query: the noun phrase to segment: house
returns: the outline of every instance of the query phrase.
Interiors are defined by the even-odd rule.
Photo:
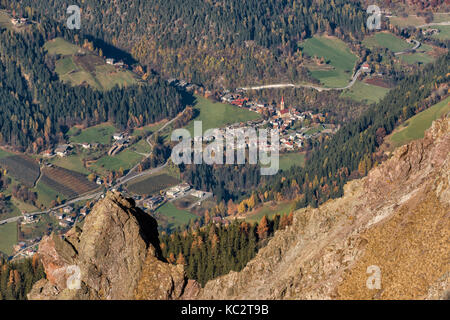
[[[145,207],[153,210],[154,209],[161,203],[164,201],[163,197],[159,196],[155,196],[143,201],[144,208]]]
[[[435,34],[439,34],[440,32],[440,30],[439,29],[435,29],[427,28],[429,29],[422,30],[422,34],[426,36],[430,36]]]
[[[63,212],[67,214],[71,213],[73,210],[74,209],[70,206],[67,206],[63,208]]]
[[[33,215],[24,215],[24,219],[23,224],[28,224],[35,223],[39,221],[40,220]]]
[[[179,191],[182,192],[186,192],[191,189],[191,186],[187,183],[183,183],[177,186]]]
[[[106,63],[110,65],[114,65],[114,59],[110,58],[107,58],[106,61]]]
[[[96,180],[96,184],[98,185],[102,185],[103,184],[103,180],[101,178],[97,178]]]
[[[191,192],[191,195],[198,198],[202,198],[204,197],[206,193],[204,191],[198,190],[193,190],[195,191]]]
[[[125,139],[125,134],[123,133],[114,133],[113,135],[113,139],[116,140],[121,140]]]
[[[52,150],[47,150],[43,152],[43,157],[48,158],[50,158],[54,156],[54,154]]]
[[[89,210],[87,207],[84,207],[80,209],[80,215],[85,216],[88,214]]]
[[[166,193],[166,196],[170,198],[174,198],[178,196],[180,193],[178,189],[172,188],[173,189],[169,189]]]
[[[60,221],[59,224],[61,227],[65,228],[69,227],[69,226],[68,222],[64,221]]]
[[[67,144],[62,144],[64,145],[59,145],[55,148],[54,152],[60,157],[62,157],[66,156],[71,148],[71,146]]]
[[[372,70],[371,69],[370,65],[368,63],[364,63],[361,68],[363,72],[371,73]]]
[[[86,149],[90,149],[91,148],[91,144],[89,143],[83,143],[81,144],[82,148]]]

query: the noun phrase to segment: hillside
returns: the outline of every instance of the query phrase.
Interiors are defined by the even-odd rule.
[[[277,231],[272,239],[241,272],[233,272],[207,283],[202,290],[195,281],[187,280],[182,265],[169,265],[162,260],[155,220],[134,207],[133,201],[125,199],[118,193],[109,193],[105,199],[98,202],[82,228],[73,228],[64,239],[54,235],[44,238],[38,250],[48,278],[35,284],[28,298],[35,299],[246,299],[437,299],[448,296],[450,273],[448,264],[450,228],[448,214],[450,207],[450,118],[435,121],[422,140],[415,141],[396,150],[392,158],[370,171],[367,177],[347,183],[344,197],[328,202],[316,209],[309,208],[296,211],[292,225],[281,231]],[[368,290],[366,268],[372,264],[381,268],[381,289]],[[69,290],[66,285],[71,264],[80,267],[80,290]]]
[[[301,66],[303,59],[298,55],[299,42],[315,34],[323,32],[343,38],[361,38],[366,29],[366,13],[359,3],[347,0],[323,1],[303,0],[299,1],[257,0],[244,1],[236,0],[219,1],[185,0],[182,6],[178,0],[128,1],[103,1],[85,1],[79,5],[83,12],[83,23],[82,32],[93,36],[101,43],[106,43],[132,53],[134,59],[157,71],[165,77],[174,77],[210,86],[234,87],[271,80],[279,80],[302,81],[307,79],[306,70]],[[32,7],[33,18],[39,22],[43,17],[61,21],[66,20],[59,9],[67,4],[60,0],[53,0],[38,3],[33,0],[23,0],[18,5],[16,1],[4,1],[5,7],[20,14],[30,14],[26,7]]]
[[[347,183],[343,197],[328,202],[316,209],[308,208],[295,212],[293,225],[286,230],[277,232],[274,237],[240,273],[234,272],[207,283],[200,295],[199,299],[436,299],[448,297],[450,286],[449,251],[450,225],[449,221],[450,200],[450,118],[435,121],[422,140],[415,141],[396,150],[391,159],[370,171],[367,177]],[[381,290],[369,290],[365,284],[370,274],[365,273],[370,265],[377,265],[381,270]]]

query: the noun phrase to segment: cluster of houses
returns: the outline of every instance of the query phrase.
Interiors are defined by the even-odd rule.
[[[25,18],[21,17],[19,18],[12,18],[11,20],[11,24],[12,22],[13,26],[18,27],[26,25],[28,22],[29,21]]]
[[[89,209],[86,207],[81,208],[79,211],[75,211],[73,207],[71,206],[66,206],[64,207],[58,211],[54,211],[50,212],[50,215],[54,217],[59,221],[58,223],[60,227],[65,228],[69,228],[73,226],[76,221],[83,218],[89,213]]]
[[[143,199],[139,196],[132,197],[136,200],[138,200],[143,207],[151,210],[155,210],[164,203],[168,200],[173,200],[182,197],[186,196],[188,194],[201,199],[206,195],[206,192],[199,190],[192,189],[192,187],[187,183],[182,183],[175,186],[165,191],[163,195],[156,195],[148,197]]]
[[[441,33],[440,32],[440,30],[435,28],[427,28],[422,30],[422,34],[425,36],[431,36],[437,34]]]
[[[191,186],[190,185],[186,183],[181,183],[183,184],[180,184],[171,188],[165,192],[165,196],[170,199],[179,198],[177,197],[184,196],[191,188]]]
[[[231,93],[227,92],[220,98],[223,102],[232,104],[241,107],[249,108],[250,110],[268,115],[268,120],[263,120],[249,121],[246,123],[228,126],[226,129],[233,128],[241,128],[245,130],[249,127],[255,128],[261,126],[267,126],[272,129],[277,130],[280,137],[280,147],[281,151],[301,150],[304,146],[304,140],[314,138],[323,133],[333,133],[336,129],[327,129],[323,126],[318,130],[313,134],[306,134],[313,128],[305,127],[298,129],[293,129],[298,123],[308,119],[315,123],[323,123],[327,120],[322,113],[315,113],[311,111],[300,112],[296,108],[286,107],[283,96],[279,106],[262,104],[252,101],[238,93]],[[256,143],[256,141],[247,141],[247,148]],[[368,67],[370,70],[370,66],[363,66],[363,68]]]
[[[30,257],[34,255],[37,251],[39,242],[41,241],[41,237],[39,237],[32,239],[18,242],[17,244],[13,246],[13,254],[16,254],[20,252],[20,255],[26,257]]]

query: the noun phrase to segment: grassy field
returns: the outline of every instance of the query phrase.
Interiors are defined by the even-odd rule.
[[[156,212],[167,217],[168,218],[168,222],[171,228],[176,228],[180,226],[187,225],[191,219],[195,219],[199,217],[195,215],[188,211],[179,209],[175,207],[175,205],[170,202],[167,202],[162,206],[157,209]]]
[[[0,27],[5,27],[3,28],[11,29],[13,26],[11,22],[11,18],[10,17],[4,10],[0,10]]]
[[[433,121],[437,119],[444,114],[450,111],[450,97],[443,101],[423,111],[406,121],[404,125],[394,132],[391,136],[389,140],[395,148],[396,147],[403,145],[413,140],[419,139],[424,137],[424,133],[431,125]]]
[[[423,64],[431,63],[436,59],[427,53],[434,51],[433,50],[433,47],[430,46],[425,44],[422,44],[417,50],[415,53],[409,54],[405,54],[400,56],[400,59],[405,62],[409,64],[414,64],[419,62]]]
[[[62,157],[55,157],[48,161],[55,165],[66,169],[81,173],[87,175],[90,173],[87,169],[83,167],[83,163],[82,161],[83,157],[82,154],[75,154],[70,156]]]
[[[431,37],[438,39],[443,40],[449,40],[450,38],[450,26],[434,26],[432,27],[440,30],[440,32],[439,34],[435,34]]]
[[[386,48],[393,52],[399,52],[414,47],[414,45],[408,43],[404,40],[396,36],[391,33],[385,32],[380,32],[368,37],[364,39],[363,44],[369,48],[379,47],[380,48]]]
[[[105,173],[105,171],[117,171],[121,168],[125,170],[131,169],[135,165],[139,163],[143,158],[143,156],[130,149],[126,149],[118,154],[111,156],[106,155],[102,157],[93,164],[92,165],[93,169],[102,173]]]
[[[218,103],[214,103],[207,99],[200,96],[196,96],[197,102],[194,107],[198,112],[198,116],[193,120],[198,121],[202,121],[202,127],[203,131],[213,128],[222,128],[229,124],[240,122],[245,122],[251,120],[260,119],[260,114],[228,104]],[[193,137],[194,123],[192,120],[186,127],[190,132]]]
[[[288,153],[282,154],[280,155],[279,164],[279,169],[282,170],[287,170],[293,166],[296,165],[300,166],[304,166],[305,162],[305,154],[303,153],[291,152],[293,153]]]
[[[31,212],[38,211],[38,208],[32,205],[33,204],[26,203],[16,198],[12,197],[11,200],[15,207],[17,207],[20,212]]]
[[[11,255],[13,248],[11,247],[17,243],[17,224],[15,223],[7,223],[9,224],[0,225],[0,251],[8,255],[8,256]]]
[[[40,171],[38,163],[33,159],[25,156],[17,155],[13,155],[8,157],[0,158],[0,166],[7,169],[9,175],[15,179],[19,181],[25,185],[30,187],[34,185],[39,176]]]
[[[310,70],[312,76],[328,87],[345,87],[351,79],[353,69],[357,60],[357,56],[352,53],[344,42],[336,38],[324,37],[316,36],[304,42],[302,49],[308,56],[313,57],[315,56],[324,58],[332,68],[331,70]]]
[[[342,92],[341,97],[346,97],[357,101],[369,103],[369,104],[378,102],[385,96],[390,89],[372,85],[360,81],[356,81],[352,88],[346,90]]]
[[[38,204],[44,206],[42,207],[49,208],[50,206],[52,201],[57,199],[59,195],[61,200],[67,199],[66,198],[63,194],[59,193],[41,181],[39,181],[35,188],[32,189],[33,192],[37,192],[38,196]]]
[[[266,204],[261,208],[260,208],[253,214],[249,214],[245,219],[246,221],[251,222],[259,222],[265,214],[268,218],[271,218],[277,214],[281,215],[281,216],[285,214],[289,214],[292,204],[291,202],[283,202],[278,204],[274,206],[267,204]]]
[[[64,55],[72,55],[76,53],[77,53],[80,48],[77,46],[69,42],[62,38],[56,38],[54,39],[49,41],[45,43],[44,48],[48,53],[53,55],[57,54]]]
[[[68,133],[70,137],[70,142],[75,143],[93,143],[106,144],[110,144],[112,140],[112,136],[116,130],[114,126],[110,124],[101,124],[96,126],[91,127],[82,130],[80,134],[76,135],[73,135],[76,130],[75,128],[70,129]]]
[[[56,38],[47,42],[44,47],[49,54],[62,56],[56,62],[55,70],[62,81],[69,82],[73,85],[79,85],[86,83],[99,90],[108,90],[112,88],[116,85],[121,86],[127,86],[135,84],[139,81],[135,74],[128,70],[122,69],[118,69],[114,66],[106,64],[104,59],[87,50],[82,49],[62,38]],[[78,51],[83,51],[85,55],[77,55]]]
[[[13,155],[15,155],[11,153],[0,148],[0,159],[8,157]]]
[[[128,186],[128,190],[133,193],[141,195],[151,195],[159,193],[160,190],[163,190],[176,185],[179,183],[179,180],[171,176],[166,173],[158,173],[158,174],[147,177],[140,179],[133,183]]]
[[[390,22],[394,25],[401,27],[413,26],[417,26],[422,25],[426,23],[424,18],[422,17],[413,16],[409,16],[407,17],[393,17],[389,18]]]

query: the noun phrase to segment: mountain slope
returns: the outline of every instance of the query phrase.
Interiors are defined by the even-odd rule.
[[[197,286],[195,282],[189,281],[185,278],[183,267],[171,265],[161,260],[161,250],[159,246],[158,234],[156,221],[143,211],[135,207],[133,200],[124,199],[119,193],[108,193],[104,200],[98,202],[91,213],[86,219],[82,229],[75,227],[63,238],[54,234],[42,240],[39,247],[39,255],[43,264],[47,278],[37,282],[28,296],[29,299],[81,299],[85,300],[110,299],[177,299],[190,290],[196,290]],[[79,290],[71,289],[71,282]],[[79,287],[75,284],[79,280]]]
[[[415,141],[396,150],[392,158],[370,171],[367,177],[347,183],[343,197],[328,202],[316,209],[307,208],[295,212],[293,225],[286,230],[277,232],[274,237],[240,273],[235,272],[208,282],[199,295],[199,299],[424,299],[447,298],[450,287],[450,130],[450,118],[443,119],[435,121],[422,140]],[[381,271],[381,289],[367,289],[366,282],[371,275],[365,272],[370,265],[377,265]]]

